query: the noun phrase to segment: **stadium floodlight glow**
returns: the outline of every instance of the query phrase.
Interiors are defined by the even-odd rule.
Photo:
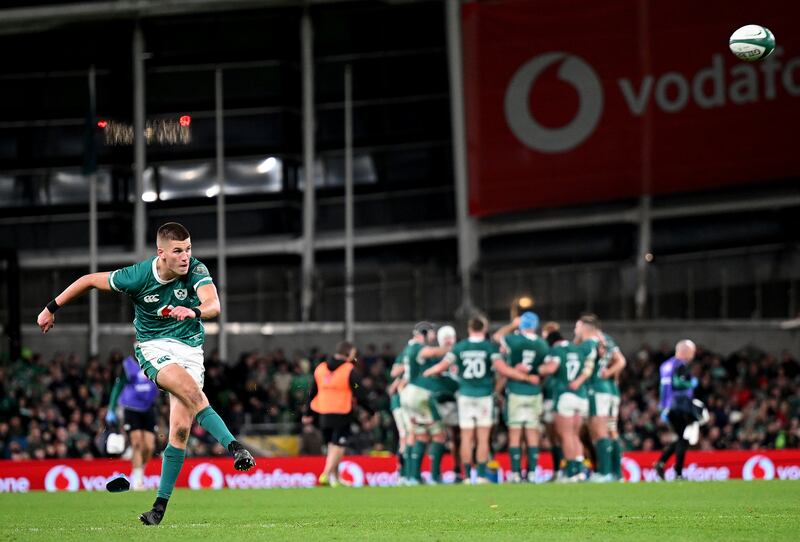
[[[147,191],[143,192],[141,197],[143,201],[148,202],[152,202],[156,201],[157,197],[157,193],[153,191]]]
[[[220,188],[219,184],[214,184],[213,186],[209,187],[206,191],[206,196],[210,198],[215,196],[219,194],[220,190]]]
[[[274,157],[268,157],[259,164],[256,169],[257,169],[258,173],[265,174],[269,172],[275,168],[277,164],[277,159]]]
[[[527,296],[523,296],[518,299],[517,303],[520,308],[525,309],[529,309],[533,307],[534,303],[534,301],[532,297]]]

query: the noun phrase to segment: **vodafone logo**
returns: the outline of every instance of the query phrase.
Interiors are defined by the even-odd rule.
[[[563,153],[579,147],[595,130],[604,111],[604,92],[601,80],[593,68],[582,58],[570,53],[557,51],[545,53],[534,57],[520,66],[510,80],[504,96],[504,112],[507,125],[518,140],[529,149],[544,153]],[[606,90],[613,95],[617,91],[633,117],[640,117],[653,106],[665,114],[678,114],[691,106],[704,110],[776,100],[781,92],[790,97],[800,97],[800,56],[783,59],[783,48],[777,47],[774,53],[755,66],[741,63],[730,64],[730,59],[720,54],[711,55],[710,64],[691,74],[669,71],[659,74],[646,74],[640,79],[623,77],[616,80],[616,88],[611,86]],[[553,105],[546,103],[531,103],[530,97],[537,80],[546,69],[559,62],[558,73],[559,80],[571,85],[580,97],[578,111],[570,121],[558,128],[547,128],[537,121],[532,110],[545,110]]]
[[[504,107],[507,124],[515,136],[525,145],[534,150],[546,153],[559,153],[568,151],[578,146],[590,136],[596,128],[603,111],[603,89],[600,79],[590,65],[579,57],[563,52],[550,52],[535,57],[521,66],[511,79],[506,92]],[[548,128],[543,126],[534,118],[529,106],[529,97],[536,80],[543,71],[556,62],[561,62],[558,72],[559,79],[572,85],[578,93],[579,99],[578,112],[570,122],[560,128]]]
[[[357,463],[349,461],[342,461],[339,466],[338,473],[339,471],[339,479],[345,483],[355,487],[362,487],[364,484],[365,477],[363,469]]]
[[[622,472],[625,480],[632,483],[639,482],[641,481],[642,474],[640,465],[634,460],[624,456],[621,461]]]
[[[189,475],[188,484],[191,489],[219,489],[223,488],[224,482],[223,474],[220,468],[213,464],[209,463],[200,463],[192,469]]]
[[[752,480],[756,479],[771,480],[775,477],[775,465],[768,457],[761,455],[754,455],[746,461],[742,469],[742,480]]]
[[[46,475],[44,483],[45,488],[48,492],[65,491],[74,492],[79,490],[80,486],[80,481],[78,475],[74,469],[66,465],[57,465],[49,470]]]

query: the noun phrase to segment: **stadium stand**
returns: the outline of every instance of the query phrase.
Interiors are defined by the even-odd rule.
[[[102,456],[103,421],[110,391],[123,354],[114,351],[104,360],[95,357],[83,360],[74,355],[57,355],[47,360],[27,349],[19,360],[0,367],[0,459],[90,458]],[[699,449],[779,449],[800,447],[800,363],[787,351],[778,355],[753,349],[736,352],[726,357],[701,348],[692,367],[700,383],[695,394],[708,405],[712,421],[704,428]],[[300,454],[320,454],[323,442],[313,425],[301,422],[313,368],[326,356],[316,347],[304,352],[297,351],[288,356],[281,348],[268,352],[243,352],[235,363],[226,365],[213,352],[206,360],[205,392],[218,407],[236,435],[251,426],[277,433],[300,435]],[[659,364],[672,353],[665,343],[656,349],[646,345],[628,355],[629,363],[622,376],[621,435],[627,450],[659,450],[668,440],[668,431],[659,421],[657,393]],[[368,453],[393,450],[398,442],[386,392],[389,370],[395,358],[387,344],[379,353],[375,345],[368,345],[358,365],[373,404],[381,408],[380,424],[367,430],[365,412],[359,415],[360,426],[351,443],[352,453]],[[191,456],[224,455],[224,450],[196,424],[189,442]],[[505,427],[499,426],[493,439],[495,452],[505,448]],[[166,427],[167,403],[160,402],[159,426]],[[163,449],[164,435],[157,435],[161,442],[157,449]]]

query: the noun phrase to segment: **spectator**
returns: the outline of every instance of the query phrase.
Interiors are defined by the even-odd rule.
[[[92,358],[82,362],[77,356],[58,354],[48,361],[26,349],[19,361],[0,367],[0,459],[91,457],[101,455],[94,442],[104,429],[105,408],[113,381],[112,368],[119,365],[122,353],[111,352],[108,360]],[[700,448],[705,449],[800,448],[800,366],[794,356],[785,351],[776,356],[749,347],[725,357],[700,348],[693,369],[699,382],[696,394],[706,402],[712,419],[702,430]],[[274,423],[272,431],[293,430],[299,434],[303,453],[319,453],[318,435],[300,421],[304,413],[313,369],[326,354],[316,347],[306,351],[294,351],[289,359],[281,349],[268,352],[244,352],[233,365],[227,365],[213,351],[206,362],[205,392],[236,434],[249,423]],[[621,378],[620,434],[627,450],[661,449],[665,434],[658,418],[658,363],[672,354],[664,343],[656,350],[645,345],[628,357],[629,363]],[[396,358],[391,344],[382,344],[380,351],[370,344],[356,364],[370,401],[380,412],[377,425],[365,425],[363,412],[355,416],[363,422],[354,426],[354,444],[363,452],[392,449],[398,439],[389,411],[389,398],[385,392],[388,382],[387,373]],[[204,432],[195,430],[189,444],[189,455],[221,454]],[[161,402],[157,450],[163,450],[166,406]],[[496,442],[505,442],[500,433]]]

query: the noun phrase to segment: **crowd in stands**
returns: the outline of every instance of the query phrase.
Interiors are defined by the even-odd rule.
[[[20,360],[0,365],[0,459],[91,458],[103,455],[104,420],[110,391],[124,356],[116,351],[106,359],[92,358],[83,361],[74,355],[58,355],[48,360],[26,350]],[[707,404],[711,417],[698,446],[702,449],[800,448],[800,364],[786,351],[777,356],[749,348],[725,357],[700,348],[691,368],[700,383],[694,394]],[[319,349],[287,355],[284,351],[243,353],[233,364],[223,364],[213,352],[206,361],[205,393],[235,435],[248,425],[273,433],[300,433],[300,454],[321,454],[323,439],[313,424],[303,422],[313,369],[325,356]],[[620,414],[620,433],[627,450],[658,450],[670,439],[668,428],[659,421],[658,398],[658,366],[673,353],[668,345],[657,348],[644,347],[627,355],[628,364],[621,377],[622,403]],[[358,366],[373,405],[381,412],[377,425],[363,412],[359,412],[351,447],[357,454],[396,449],[397,437],[386,391],[395,354],[389,344],[380,349],[369,344],[359,357]],[[190,455],[223,455],[227,453],[195,423],[189,449]],[[159,400],[158,450],[166,444],[168,402]],[[503,448],[505,429],[501,425],[494,436],[495,447]]]

